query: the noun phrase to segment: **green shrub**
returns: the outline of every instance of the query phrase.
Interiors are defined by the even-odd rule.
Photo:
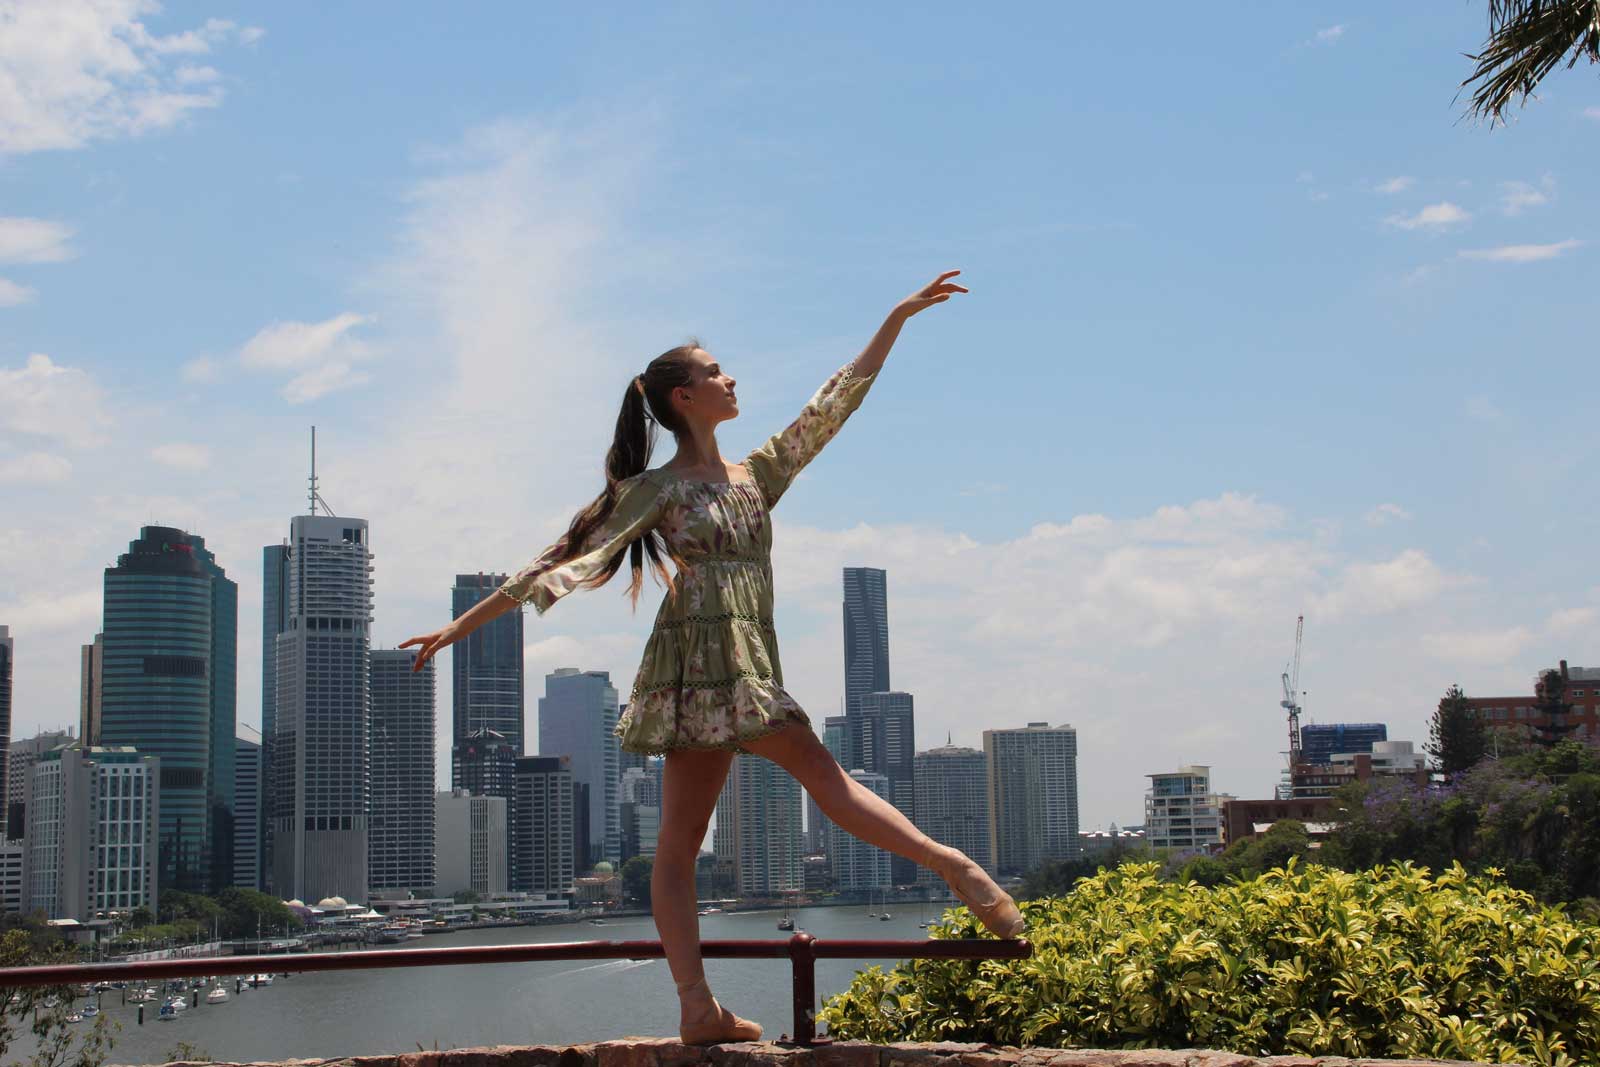
[[[818,1016],[834,1036],[872,1041],[954,1040],[1062,1047],[1209,1047],[1253,1055],[1292,1054],[1429,1058],[1564,1065],[1600,1063],[1600,933],[1491,876],[1470,876],[1459,864],[1436,877],[1407,863],[1353,873],[1292,863],[1252,879],[1213,886],[1160,881],[1157,864],[1130,864],[1082,881],[1070,895],[1024,904],[1034,954],[1024,961],[910,961],[886,973],[876,966],[864,972]],[[979,937],[981,929],[966,909],[954,909],[934,934],[940,937]]]

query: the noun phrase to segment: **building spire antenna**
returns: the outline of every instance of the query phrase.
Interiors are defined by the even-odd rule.
[[[317,486],[318,479],[316,472],[316,427],[311,426],[311,461],[309,483],[309,492],[310,514],[315,515],[317,511],[317,507],[320,503],[325,514],[330,517],[335,517],[332,509],[320,495]]]

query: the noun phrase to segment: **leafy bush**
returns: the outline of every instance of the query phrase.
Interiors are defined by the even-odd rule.
[[[1156,864],[1129,864],[1082,881],[1070,895],[1024,905],[1034,956],[1011,961],[910,961],[887,972],[869,967],[819,1015],[834,1036],[865,1040],[956,1040],[1064,1047],[1209,1047],[1253,1055],[1292,1054],[1429,1058],[1550,1064],[1600,1063],[1600,929],[1582,925],[1493,876],[1472,876],[1457,864],[1436,877],[1407,863],[1355,873],[1292,863],[1254,878],[1215,886],[1161,881]],[[965,909],[954,909],[936,931],[938,937],[978,937],[981,928]]]

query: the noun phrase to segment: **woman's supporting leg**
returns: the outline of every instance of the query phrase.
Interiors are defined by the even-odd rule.
[[[857,838],[935,870],[948,883],[959,898],[994,932],[1003,937],[1016,937],[1022,930],[1022,918],[1013,901],[978,865],[958,850],[938,843],[916,828],[897,808],[850,777],[807,725],[793,725],[743,745],[746,750],[772,760],[794,776],[832,821]]]
[[[760,1035],[760,1026],[737,1017],[718,1006],[705,981],[700,948],[695,884],[696,864],[701,845],[734,753],[716,750],[678,750],[666,755],[663,780],[663,809],[652,875],[652,910],[658,932],[680,999],[680,1035],[687,1044],[726,1040],[756,1040]]]

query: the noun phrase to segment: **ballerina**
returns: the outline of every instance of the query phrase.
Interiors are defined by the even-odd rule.
[[[433,633],[411,638],[398,647],[420,646],[413,667],[496,617],[530,603],[540,616],[573,588],[603,586],[630,557],[630,597],[636,608],[646,556],[666,591],[616,734],[625,751],[664,755],[663,808],[652,877],[653,916],[680,999],[680,1038],[691,1044],[758,1039],[762,1028],[720,1006],[706,982],[700,948],[694,879],[696,858],[735,752],[769,758],[794,776],[833,822],[859,839],[935,870],[990,931],[1004,938],[1020,936],[1024,921],[1013,900],[966,854],[930,839],[895,807],[852,779],[817,737],[804,710],[784,689],[773,615],[771,511],[795,478],[837,432],[866,396],[906,320],[966,289],[949,270],[896,305],[860,355],[831,375],[794,421],[735,465],[721,458],[715,428],[739,414],[735,379],[697,342],[679,346],[655,358],[626,388],[606,464],[607,489],[574,518],[566,534],[463,616]],[[655,435],[651,423],[672,432],[678,451],[664,466],[648,467]]]

